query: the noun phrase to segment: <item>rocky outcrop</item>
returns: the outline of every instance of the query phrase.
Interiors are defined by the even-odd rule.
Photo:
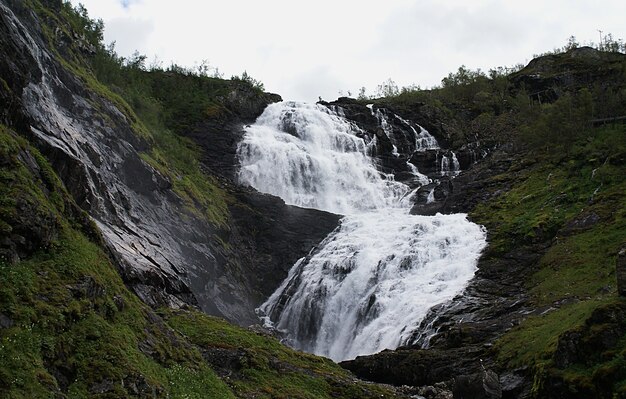
[[[530,61],[526,67],[511,76],[511,81],[516,87],[525,89],[529,95],[542,102],[550,102],[554,101],[566,92],[584,87],[591,89],[595,86],[603,89],[610,88],[617,89],[614,84],[620,81],[619,77],[622,72],[621,65],[626,59],[626,55],[616,52],[603,52],[590,47],[573,48],[564,54],[554,54],[538,57]]]
[[[236,181],[236,173],[238,169],[238,161],[236,157],[237,147],[244,134],[244,126],[252,124],[269,103],[283,101],[279,95],[268,93],[261,93],[252,87],[234,82],[236,88],[221,98],[222,106],[216,106],[211,115],[189,130],[181,133],[190,138],[202,147],[202,163],[212,174],[220,176],[232,181]]]

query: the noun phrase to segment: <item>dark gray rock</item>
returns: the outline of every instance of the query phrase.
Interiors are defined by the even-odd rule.
[[[437,383],[437,384],[420,387],[416,389],[416,395],[420,395],[417,397],[421,397],[427,399],[453,399],[453,393],[445,384],[441,383]]]
[[[9,328],[13,327],[14,325],[14,321],[9,317],[2,313],[0,313],[0,329]]]
[[[568,222],[559,232],[559,235],[566,236],[579,233],[586,230],[590,229],[594,226],[601,221],[601,217],[595,212],[591,211],[592,212],[584,212],[579,215],[575,218]]]
[[[560,336],[553,356],[554,364],[562,370],[575,364],[590,365],[599,362],[602,358],[602,353],[615,347],[626,332],[626,304],[620,302],[595,309],[591,316],[582,327],[568,331]]]
[[[87,298],[91,300],[94,300],[105,295],[105,289],[102,285],[98,284],[94,278],[90,276],[84,276],[79,283],[68,287],[68,288],[76,298]]]
[[[407,385],[418,386],[433,385],[440,382],[451,380],[459,375],[471,375],[482,371],[482,366],[479,359],[486,355],[485,348],[468,345],[461,348],[447,349],[443,350],[437,349],[416,349],[400,348],[394,351],[386,350],[377,354],[366,356],[360,356],[353,360],[341,362],[341,366],[351,371],[361,378],[373,381],[397,385]]]
[[[453,391],[455,399],[502,399],[502,391],[498,376],[496,373],[490,370],[485,370],[471,375],[456,376]]]
[[[502,396],[505,398],[526,398],[530,397],[530,387],[527,381],[528,378],[527,373],[527,369],[517,369],[500,374],[500,384],[502,391]]]
[[[107,379],[103,380],[98,383],[93,384],[89,389],[90,393],[95,394],[100,394],[100,395],[111,392],[113,391],[115,387],[115,383],[110,380]]]

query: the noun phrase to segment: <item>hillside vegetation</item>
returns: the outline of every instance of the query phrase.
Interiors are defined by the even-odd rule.
[[[489,232],[489,246],[482,259],[503,259],[516,253],[540,254],[539,261],[519,277],[528,293],[534,311],[518,325],[505,332],[495,343],[492,351],[500,370],[524,369],[533,383],[531,393],[533,397],[626,397],[626,299],[617,295],[616,264],[618,254],[626,245],[626,66],[626,55],[618,52],[620,45],[605,43],[601,51],[594,48],[570,46],[538,58],[524,68],[492,70],[487,74],[462,67],[443,80],[441,87],[430,90],[408,90],[374,101],[409,114],[434,116],[453,147],[460,148],[469,144],[490,151],[493,162],[505,165],[504,172],[494,172],[484,183],[487,188],[482,197],[487,199],[470,209],[470,217],[476,222],[485,225]]]

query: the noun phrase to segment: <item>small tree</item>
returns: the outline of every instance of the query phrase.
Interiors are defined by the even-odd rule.
[[[245,82],[249,84],[255,89],[259,90],[260,91],[265,91],[264,84],[260,81],[256,79],[255,79],[245,71],[244,71],[240,77],[236,75],[232,76],[230,80],[236,80]]]
[[[394,97],[400,94],[399,89],[397,84],[390,78],[389,78],[377,87],[377,91],[376,93],[378,97]]]
[[[365,87],[361,87],[359,90],[359,92],[357,98],[359,100],[368,100],[369,98],[369,97],[366,93],[366,89]]]
[[[579,47],[579,44],[576,39],[574,35],[573,35],[569,37],[567,43],[564,47],[564,51],[567,51],[575,49]]]

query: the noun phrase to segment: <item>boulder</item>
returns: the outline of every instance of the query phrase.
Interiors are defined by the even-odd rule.
[[[502,390],[498,376],[496,373],[490,370],[483,370],[481,372],[469,375],[463,375],[455,377],[454,382],[453,394],[455,399],[502,399]]]

